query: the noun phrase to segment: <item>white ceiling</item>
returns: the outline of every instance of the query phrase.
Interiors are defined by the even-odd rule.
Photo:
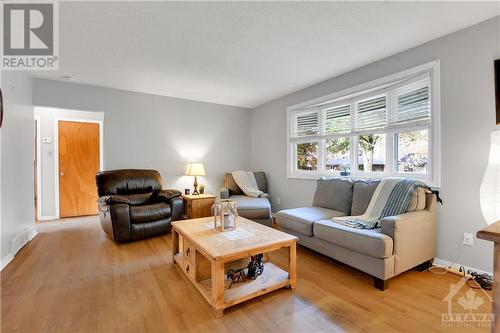
[[[311,85],[500,14],[500,2],[479,3],[475,2],[368,2],[233,2],[229,3],[203,2],[148,2],[61,2],[60,7],[60,71],[34,72],[35,77],[59,79],[68,74],[76,78],[76,82],[127,90],[246,107],[253,107]]]

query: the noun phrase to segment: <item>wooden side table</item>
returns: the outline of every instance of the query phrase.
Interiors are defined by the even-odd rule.
[[[190,219],[199,218],[212,216],[211,210],[212,206],[215,202],[216,196],[212,194],[201,194],[197,195],[182,195],[184,202],[184,219]]]

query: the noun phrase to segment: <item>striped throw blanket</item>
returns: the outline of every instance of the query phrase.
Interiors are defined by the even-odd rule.
[[[406,212],[411,199],[416,190],[420,187],[430,189],[427,185],[420,181],[411,179],[401,178],[387,178],[382,180],[375,190],[368,207],[366,211],[363,215],[332,218],[332,221],[347,226],[360,229],[371,229],[379,227],[381,219],[390,216],[398,215]]]

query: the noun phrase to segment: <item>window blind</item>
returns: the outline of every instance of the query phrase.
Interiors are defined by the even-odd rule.
[[[357,113],[356,130],[360,131],[378,129],[386,127],[387,123],[387,105],[386,96],[382,96],[367,100],[357,103]]]
[[[398,96],[397,124],[401,124],[418,121],[425,120],[430,120],[430,88],[428,85],[403,94]]]
[[[319,134],[319,117],[318,112],[312,112],[310,113],[300,114],[296,116],[296,132],[292,134],[292,137],[299,137],[306,136],[315,135]]]
[[[328,134],[349,133],[351,128],[350,120],[351,116],[351,109],[350,105],[342,105],[344,106],[333,107],[335,108],[326,109],[326,115],[325,134],[330,135]]]

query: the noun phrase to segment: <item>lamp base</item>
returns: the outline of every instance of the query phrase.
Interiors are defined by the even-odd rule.
[[[199,195],[198,189],[197,189],[198,187],[197,176],[195,176],[194,183],[194,190],[192,194],[195,195]]]

